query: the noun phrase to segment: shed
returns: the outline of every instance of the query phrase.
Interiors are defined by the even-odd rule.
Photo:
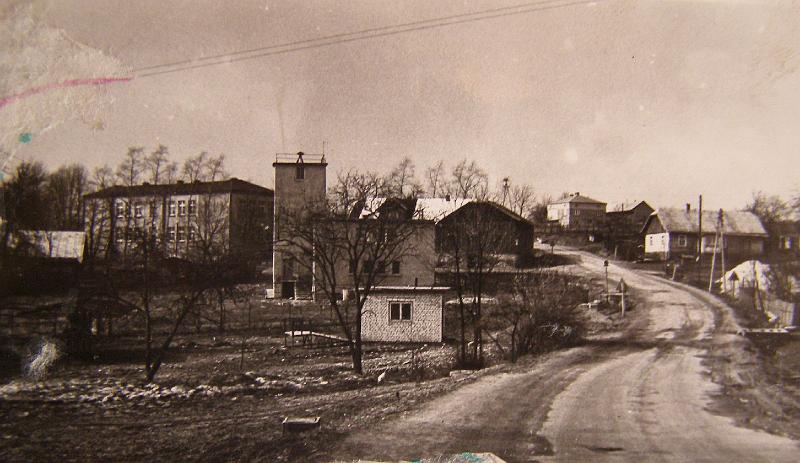
[[[444,295],[451,288],[445,287],[423,287],[383,286],[373,288],[365,304],[362,315],[362,337],[363,341],[382,342],[441,342],[443,338],[443,325]]]

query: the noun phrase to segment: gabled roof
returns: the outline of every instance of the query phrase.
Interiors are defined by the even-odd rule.
[[[130,186],[117,185],[92,193],[85,195],[85,198],[105,198],[135,196],[149,196],[203,194],[230,193],[248,193],[270,195],[274,194],[273,190],[235,178],[231,178],[227,180],[208,182],[176,183],[172,184],[146,184]]]
[[[531,224],[527,219],[497,203],[490,201],[480,201],[473,199],[420,198],[393,198],[375,197],[367,200],[357,213],[352,215],[362,219],[372,216],[391,203],[400,205],[408,211],[414,211],[410,218],[417,220],[428,220],[437,223],[468,204],[485,205],[492,207],[514,220]]]
[[[576,203],[587,204],[606,204],[605,202],[599,201],[586,196],[581,195],[578,193],[570,196],[562,199],[551,202],[550,204]]]
[[[645,231],[652,220],[659,220],[666,232],[671,233],[681,232],[688,233],[695,233],[699,232],[698,217],[698,211],[678,208],[660,208],[653,212],[646,222],[642,231]],[[742,235],[765,236],[768,235],[762,224],[755,214],[745,211],[725,211],[723,232],[728,235]],[[718,211],[710,210],[703,210],[703,233],[712,233],[717,229],[718,217]]]
[[[609,211],[607,211],[607,214],[617,214],[628,213],[632,212],[641,205],[644,205],[652,211],[655,210],[645,201],[636,201],[632,202],[625,202],[613,205]]]

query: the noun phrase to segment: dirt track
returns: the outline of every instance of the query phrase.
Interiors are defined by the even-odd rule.
[[[558,353],[520,372],[487,376],[429,403],[420,410],[367,430],[361,430],[348,436],[329,456],[343,460],[362,459],[392,460],[422,458],[467,451],[492,452],[508,461],[796,461],[800,450],[795,440],[736,426],[733,420],[710,411],[713,396],[721,391],[702,362],[711,348],[723,346],[732,356],[730,364],[737,365],[736,355],[743,354],[743,341],[734,334],[737,328],[728,309],[701,292],[611,264],[609,277],[614,283],[621,277],[644,297],[625,336],[618,339],[597,340],[583,347]],[[603,275],[602,259],[583,253],[576,253],[582,261],[577,271]],[[740,373],[730,366],[725,374],[735,381]]]

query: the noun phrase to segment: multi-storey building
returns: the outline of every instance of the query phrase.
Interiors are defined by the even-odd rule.
[[[578,192],[560,200],[551,203],[547,205],[547,218],[549,222],[557,222],[564,230],[573,231],[596,231],[601,229],[605,221],[606,207],[606,203],[584,196]]]
[[[239,253],[251,259],[267,259],[272,240],[273,204],[273,190],[231,177],[231,179],[220,181],[150,185],[146,183],[132,186],[114,186],[86,195],[84,199],[84,219],[87,235],[87,257],[101,259],[127,256],[145,240],[167,257],[189,257],[193,251],[214,247],[214,252]]]

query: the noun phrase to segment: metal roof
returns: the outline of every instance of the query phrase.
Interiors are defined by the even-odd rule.
[[[599,201],[589,197],[578,194],[574,194],[569,196],[569,197],[554,201],[549,204],[553,204],[574,203],[595,204],[606,204],[605,202]]]

